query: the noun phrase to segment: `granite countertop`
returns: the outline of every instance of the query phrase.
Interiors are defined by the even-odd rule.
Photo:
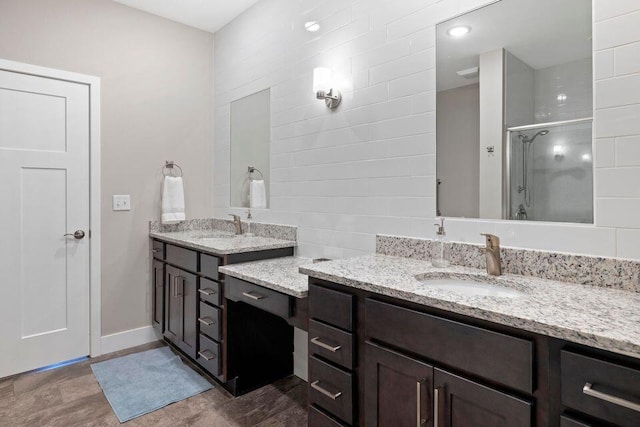
[[[436,268],[426,261],[382,255],[369,255],[360,257],[301,266],[300,272],[316,278],[464,315],[625,355],[640,359],[640,293],[546,280],[527,276],[505,275],[498,277],[488,276],[484,270],[455,266],[444,268]],[[446,277],[463,278],[473,276],[481,281],[492,283],[520,291],[524,294],[514,298],[465,295],[457,292],[434,289],[420,282],[416,277],[437,279]]]
[[[154,231],[150,232],[149,236],[169,243],[173,243],[181,246],[216,255],[224,255],[266,250],[283,248],[296,247],[296,241],[278,239],[256,236],[236,235],[229,232],[213,229],[207,229],[205,230],[191,230],[172,232],[162,232]]]
[[[272,259],[231,265],[220,267],[219,271],[224,274],[256,284],[297,298],[306,298],[308,295],[308,277],[299,272],[299,268],[304,265],[313,263],[312,259],[297,257],[284,257]]]

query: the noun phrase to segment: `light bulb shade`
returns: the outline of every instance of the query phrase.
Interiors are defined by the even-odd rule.
[[[565,150],[564,146],[560,145],[556,145],[554,146],[553,147],[553,155],[556,156],[564,156],[565,152]]]
[[[319,67],[314,69],[313,84],[313,91],[314,95],[321,91],[325,92],[329,91],[332,87],[332,73],[331,69],[323,67]]]

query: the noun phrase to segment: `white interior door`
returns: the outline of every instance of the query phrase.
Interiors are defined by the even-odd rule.
[[[65,81],[0,70],[0,358],[0,378],[17,373],[84,356],[89,355],[89,294],[90,287],[89,229],[89,151],[90,135],[89,86]],[[84,232],[85,238],[64,235],[77,230]]]

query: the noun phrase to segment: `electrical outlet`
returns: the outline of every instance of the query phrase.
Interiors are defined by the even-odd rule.
[[[129,211],[131,210],[131,206],[130,195],[113,195],[113,211]]]

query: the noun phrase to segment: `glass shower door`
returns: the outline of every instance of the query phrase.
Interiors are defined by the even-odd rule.
[[[593,223],[592,118],[517,127],[508,129],[509,205],[509,218],[515,220],[586,223]]]

